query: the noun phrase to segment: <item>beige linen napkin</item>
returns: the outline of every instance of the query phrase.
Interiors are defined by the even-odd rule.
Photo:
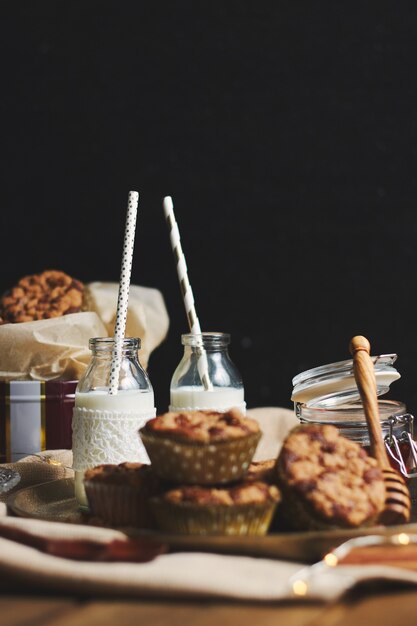
[[[289,431],[299,424],[299,420],[295,416],[294,412],[288,409],[275,407],[261,407],[247,410],[247,415],[252,418],[258,421],[262,432],[262,437],[258,445],[254,458],[255,461],[272,459],[277,457],[282,444]]]
[[[161,555],[149,563],[101,562],[75,561],[46,554],[36,549],[0,537],[0,579],[26,590],[44,589],[71,594],[101,595],[194,598],[225,598],[259,602],[295,599],[334,600],[347,590],[364,581],[387,580],[417,585],[417,573],[393,567],[377,566],[339,566],[333,569],[322,564],[308,567],[298,563],[262,558],[201,553],[176,553]],[[118,538],[122,539],[126,536],[118,531],[96,527],[9,517],[5,516],[6,508],[3,503],[0,520],[0,536],[2,527],[16,528],[44,538],[81,539],[108,542]],[[21,472],[22,476],[20,487],[71,475],[71,451],[49,451],[10,465]],[[248,412],[260,422],[263,434],[257,453],[258,460],[275,457],[285,435],[297,422],[291,410],[275,408],[261,408]],[[61,466],[49,464],[47,459],[61,461]]]
[[[320,566],[304,567],[297,563],[269,559],[200,553],[176,553],[163,555],[148,563],[100,562],[77,561],[48,555],[35,549],[0,537],[0,580],[6,580],[9,586],[14,583],[22,590],[47,590],[62,593],[113,596],[132,596],[192,598],[225,598],[255,602],[300,599],[326,601],[335,600],[349,589],[365,581],[391,581],[417,585],[417,573],[392,567],[360,566],[339,566],[335,568]],[[0,521],[0,534],[2,527],[15,528],[49,539],[90,539],[105,542],[124,538],[123,533],[108,529],[35,520],[3,517]]]
[[[140,564],[130,563],[109,563],[73,561],[44,554],[35,549],[0,538],[0,578],[17,581],[26,588],[55,590],[61,593],[76,593],[100,595],[157,596],[171,597],[232,598],[259,600],[268,600],[288,597],[288,579],[300,568],[298,564],[280,562],[271,560],[200,553],[178,553],[159,556],[152,562]],[[0,522],[0,529],[4,525],[29,531],[37,535],[50,538],[86,538],[107,541],[123,537],[122,533],[106,529],[24,519],[2,518]]]

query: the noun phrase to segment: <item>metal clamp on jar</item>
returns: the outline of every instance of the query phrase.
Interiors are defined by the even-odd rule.
[[[346,360],[308,370],[297,375],[293,380],[293,392],[292,397],[295,407],[295,412],[301,423],[332,424],[339,428],[341,434],[367,448],[369,447],[369,437],[365,417],[354,377],[352,360]],[[408,413],[406,407],[402,402],[382,399],[378,400],[382,431],[389,457],[392,461],[392,465],[408,478],[417,478],[417,446],[413,436],[413,425],[414,417]],[[387,393],[391,383],[399,379],[400,375],[393,365],[397,358],[396,353],[373,357],[378,397]]]

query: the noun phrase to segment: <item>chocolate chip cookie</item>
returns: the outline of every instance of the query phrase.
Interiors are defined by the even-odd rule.
[[[303,424],[293,430],[286,439],[280,452],[275,469],[277,482],[282,491],[283,498],[281,513],[290,527],[295,530],[325,529],[333,527],[352,528],[375,522],[384,505],[385,497],[385,488],[382,473],[376,461],[358,444],[342,436],[334,425]]]

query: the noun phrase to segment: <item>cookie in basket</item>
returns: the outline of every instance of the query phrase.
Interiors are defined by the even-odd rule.
[[[64,272],[55,270],[47,270],[39,274],[28,275],[23,278],[0,299],[0,324],[24,322],[53,318],[83,310],[85,295],[84,284]]]
[[[223,413],[212,411],[198,411],[170,412],[150,420],[140,432],[141,437],[155,471],[161,478],[181,484],[216,485],[238,480],[245,474],[254,455],[261,433],[258,423],[254,420],[246,417],[235,408]]]

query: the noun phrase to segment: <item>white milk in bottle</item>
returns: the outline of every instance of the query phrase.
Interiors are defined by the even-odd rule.
[[[235,407],[245,413],[244,389],[241,377],[237,369],[231,360],[227,350],[230,342],[230,335],[223,333],[204,333],[200,334],[182,334],[182,343],[184,347],[184,355],[172,378],[170,392],[170,411],[209,409],[223,412]],[[201,376],[203,369],[207,371],[210,384],[207,389],[202,385]]]
[[[105,463],[117,464],[126,461],[148,463],[149,459],[138,434],[139,429],[150,419],[155,416],[154,396],[151,384],[147,375],[140,365],[137,352],[141,341],[135,338],[125,339],[123,343],[118,393],[110,396],[108,383],[114,342],[112,338],[97,338],[89,340],[92,353],[92,359],[76,390],[73,420],[73,465],[75,472],[75,495],[81,508],[88,508],[83,482],[84,473],[88,468]]]

